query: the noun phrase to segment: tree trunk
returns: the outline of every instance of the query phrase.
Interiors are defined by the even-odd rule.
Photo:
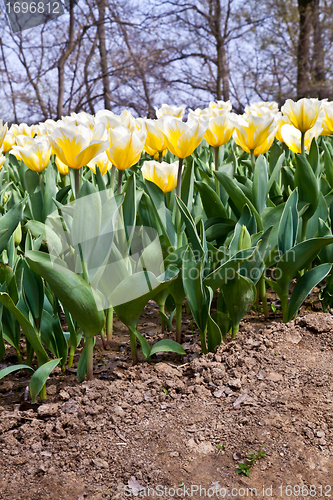
[[[97,30],[99,42],[100,62],[102,74],[103,87],[103,91],[104,105],[105,109],[111,110],[110,93],[110,88],[108,71],[107,56],[106,46],[105,23],[105,0],[98,0],[97,2],[99,15],[98,20],[97,26]]]
[[[309,78],[310,58],[310,46],[311,24],[311,8],[312,0],[298,0],[299,20],[299,34],[297,60],[297,97],[298,99],[309,96],[310,86]]]
[[[61,56],[58,62],[58,89],[57,112],[57,118],[60,120],[64,113],[63,107],[64,105],[65,78],[65,66],[66,62],[74,47],[74,10],[73,12],[74,5],[74,1],[70,0],[70,18],[68,38],[67,46],[62,52]]]
[[[312,96],[321,99],[328,97],[329,92],[326,78],[322,32],[322,28],[320,19],[319,0],[312,0],[312,15],[313,37],[313,71]]]

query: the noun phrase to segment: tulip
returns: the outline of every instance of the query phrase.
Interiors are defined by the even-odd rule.
[[[131,132],[127,127],[120,126],[113,129],[111,127],[108,132],[108,137],[110,148],[106,152],[111,163],[119,170],[118,179],[118,193],[121,193],[121,184],[123,171],[129,168],[138,162],[144,147],[147,133],[144,131],[135,131]]]
[[[319,114],[321,110],[322,103],[317,99],[313,99],[303,98],[296,102],[290,99],[288,99],[282,107],[281,110],[289,119],[292,125],[302,133],[304,134],[314,126],[318,118]]]
[[[16,139],[13,133],[9,131],[8,131],[5,136],[2,144],[3,152],[7,152],[11,150],[14,145],[15,145]]]
[[[277,115],[277,120],[278,128],[276,134],[276,139],[280,141],[280,142],[284,142],[284,141],[281,135],[281,130],[282,126],[287,124],[291,125],[290,121],[288,117],[279,113],[278,117]]]
[[[17,124],[13,124],[10,129],[10,131],[15,137],[18,135],[25,135],[31,137],[33,137],[34,133],[33,127],[28,126],[26,123],[22,123],[18,125]]]
[[[279,104],[274,101],[270,102],[261,101],[259,102],[255,102],[250,105],[245,107],[245,113],[247,114],[251,114],[257,116],[261,116],[265,114],[272,114],[276,115],[278,112],[278,105]]]
[[[56,155],[55,160],[55,162],[58,170],[60,174],[65,175],[67,175],[69,173],[69,169],[67,165],[65,165]]]
[[[78,131],[72,128],[59,127],[54,130],[48,137],[54,152],[61,162],[71,168],[77,170],[88,164],[94,157],[106,150],[109,145],[106,141],[99,140],[100,134],[101,136],[100,130],[97,130],[97,134],[93,131],[84,127],[80,127]]]
[[[220,115],[210,118],[208,122],[208,127],[204,137],[208,144],[216,148],[227,143],[230,139],[235,128],[235,124],[230,120],[229,113],[224,114]]]
[[[301,146],[302,138],[302,133],[296,128],[292,125],[286,124],[281,126],[281,135],[283,142],[287,145],[289,149],[295,153],[302,153],[302,144]],[[317,124],[305,133],[304,142],[304,149],[309,151],[313,138],[317,138],[321,135],[322,129],[321,123],[318,122]]]
[[[113,129],[121,125],[127,128],[132,131],[136,131],[136,121],[129,110],[124,110],[121,115],[117,115],[109,110],[99,110],[96,115],[96,122],[101,123],[106,127],[107,131],[111,128]]]
[[[144,125],[147,132],[146,142],[144,148],[147,153],[153,156],[157,153],[162,153],[167,150],[168,146],[167,141],[165,136],[161,130],[162,125],[161,120],[145,120]]]
[[[157,118],[160,118],[166,115],[172,116],[178,118],[182,118],[185,112],[186,106],[187,105],[183,105],[178,107],[174,106],[170,106],[166,104],[162,104],[162,107],[158,109],[159,108],[155,108]]]
[[[143,178],[154,183],[165,193],[172,191],[177,185],[177,174],[178,170],[179,162],[174,162],[170,164],[166,162],[160,162],[152,160],[150,161],[145,161],[142,167],[142,172]]]
[[[226,101],[226,102],[221,100],[216,102],[212,101],[210,102],[209,106],[209,110],[210,116],[215,116],[223,114],[223,113],[231,111],[232,107],[230,100]]]
[[[110,169],[111,169],[112,165],[105,151],[104,153],[99,154],[88,163],[88,167],[96,174],[96,167],[98,167],[102,175],[106,174],[106,172]]]
[[[332,135],[333,133],[333,102],[329,102],[331,103],[325,103],[322,108],[322,110],[319,116],[319,119],[322,125],[323,130],[322,131],[321,135]]]
[[[49,162],[51,154],[51,146],[47,140],[45,140],[36,142],[34,145],[29,145],[28,147],[14,146],[13,150],[18,157],[24,162],[29,169],[34,171],[40,173],[46,168]]]
[[[247,114],[240,118],[241,119],[235,122],[234,140],[243,150],[256,156],[266,153],[268,151],[272,144],[278,127],[274,118],[269,115],[264,115],[260,117]]]
[[[5,139],[5,137],[7,133],[7,122],[4,126],[2,120],[0,120],[0,149],[1,149]]]
[[[204,125],[198,122],[192,122],[186,123],[176,118],[169,117],[165,117],[161,124],[161,128],[166,138],[168,147],[171,153],[179,158],[183,159],[191,155],[199,145],[203,139],[207,128],[207,124]]]

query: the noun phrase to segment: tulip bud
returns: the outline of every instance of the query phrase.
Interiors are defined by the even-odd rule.
[[[13,233],[15,246],[17,246],[21,243],[22,239],[22,233],[21,224],[20,221],[14,232]]]
[[[250,248],[252,246],[251,241],[251,237],[245,225],[243,225],[239,239],[238,246],[238,250],[242,250]]]

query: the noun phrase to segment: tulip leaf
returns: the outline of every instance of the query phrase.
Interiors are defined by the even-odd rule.
[[[319,199],[319,191],[318,182],[313,170],[307,159],[301,154],[297,154],[296,157],[295,184],[296,187],[298,187],[299,199],[302,202],[309,203],[309,207],[302,216],[305,221],[309,220],[315,212],[318,205]]]
[[[294,190],[290,197],[288,199],[285,205],[280,222],[278,232],[278,248],[282,255],[292,248],[296,243],[298,227],[299,219],[297,208],[298,196],[297,190]]]
[[[283,164],[283,163],[285,156],[285,152],[283,152],[279,157],[274,167],[267,184],[266,193],[268,194],[270,191],[273,185],[274,181],[275,181],[280,170]]]
[[[186,161],[186,166],[182,175],[181,192],[181,198],[191,213],[193,200],[194,184],[194,160],[192,157],[188,157]]]
[[[164,274],[158,277],[153,274],[154,273],[141,271],[127,277],[118,285],[109,298],[110,304],[113,305],[113,300],[117,302],[118,305],[113,306],[118,317],[126,326],[136,328],[139,317],[143,309],[148,301],[154,298],[154,296],[168,286],[171,281],[178,275],[179,271],[176,267],[170,265]],[[123,296],[123,302],[128,296],[130,290],[135,290],[135,294],[137,298],[124,302],[119,303],[119,298]]]
[[[228,332],[230,331],[231,327],[231,321],[229,317],[225,312],[218,310],[212,314],[212,318],[219,327],[222,335],[222,339],[225,340]]]
[[[265,157],[261,155],[259,155],[256,161],[254,169],[253,184],[253,194],[254,204],[259,214],[262,215],[266,204],[267,190],[268,182],[268,178],[267,163]]]
[[[150,352],[150,356],[157,353],[162,352],[173,352],[178,354],[185,355],[186,353],[182,346],[178,343],[170,339],[162,339],[154,344],[151,349]]]
[[[77,368],[77,377],[80,382],[82,382],[85,378],[85,376],[87,372],[87,365],[88,361],[86,344],[85,344],[80,357]],[[94,337],[93,341],[95,346],[95,342],[96,338]]]
[[[231,322],[233,337],[238,331],[240,322],[243,317],[250,309],[256,297],[256,288],[253,282],[249,279],[236,273],[235,277],[226,281],[221,288],[223,296]]]
[[[333,243],[332,245],[328,245],[323,248],[322,249],[319,253],[319,257],[322,263],[332,263],[333,261]],[[332,236],[332,232],[330,228],[328,226],[323,220],[319,218],[318,223],[318,236],[321,237],[328,236]]]
[[[325,278],[332,268],[332,264],[322,264],[315,267],[308,271],[298,280],[296,285],[293,291],[288,304],[288,316],[287,321],[289,322],[297,312],[299,308],[312,289]]]
[[[280,288],[283,295],[288,296],[289,287],[291,280],[296,274],[296,273],[304,268],[311,263],[321,249],[327,245],[333,243],[333,237],[324,237],[318,238],[310,239],[300,243],[289,250],[281,257],[276,266],[276,281]]]
[[[129,325],[129,329],[132,334],[133,335],[137,338],[140,344],[142,350],[143,356],[144,354],[145,359],[149,359],[151,355],[151,349],[148,342],[143,335],[139,333],[136,329],[130,326]]]
[[[200,194],[203,206],[208,220],[213,217],[227,218],[227,212],[215,190],[214,190],[207,184],[203,182],[196,181],[195,184]]]
[[[249,199],[238,186],[233,179],[224,173],[220,172],[215,172],[216,177],[226,190],[230,198],[234,204],[240,214],[243,208],[246,204],[250,207],[251,211],[255,216],[259,230],[262,230],[262,223],[260,215],[253,204]]]
[[[252,257],[255,251],[255,248],[250,248],[236,253],[232,258],[223,263],[213,271],[205,277],[203,283],[207,286],[211,287],[213,291],[217,290],[219,288],[230,279],[235,276],[236,271],[248,260]]]
[[[13,314],[20,325],[24,333],[27,340],[31,345],[35,352],[38,360],[38,364],[41,365],[47,362],[49,358],[41,343],[37,332],[30,322],[28,320],[22,313],[14,303],[10,296],[6,293],[2,292],[0,295],[0,300],[5,307]]]
[[[210,352],[214,352],[216,347],[220,345],[222,341],[222,336],[221,331],[219,326],[210,315],[208,315],[207,332],[207,339],[208,351]]]
[[[60,362],[60,358],[49,361],[38,368],[34,373],[31,378],[29,386],[32,403],[36,403],[36,399],[41,390],[45,384],[49,376],[52,371]]]
[[[322,144],[324,151],[324,169],[326,177],[327,180],[331,188],[333,188],[333,160],[331,155],[324,141],[323,140]]]
[[[35,370],[31,367],[27,365],[23,364],[20,364],[11,366],[5,368],[0,371],[0,380],[11,373],[12,373],[15,371],[22,369],[26,369],[32,373],[34,373]]]
[[[52,262],[47,254],[36,251],[31,251],[26,253],[26,259],[33,270],[44,278],[49,284],[52,290],[77,322],[87,336],[94,335],[101,331],[104,325],[104,315],[103,311],[98,309],[96,295],[91,287],[87,282],[64,266],[63,262],[58,259]]]
[[[44,171],[44,178],[45,184],[44,182],[43,205],[43,219],[45,222],[47,216],[54,212],[55,206],[53,200],[56,196],[57,191],[56,186],[55,174],[53,166],[52,166],[51,161],[48,166]]]
[[[192,245],[193,249],[198,255],[203,256],[204,250],[199,236],[193,219],[188,209],[181,199],[176,195],[176,200],[179,207],[181,211],[182,217],[185,223],[189,238]]]
[[[0,255],[7,246],[11,236],[21,220],[22,219],[23,207],[26,201],[26,198],[13,206],[7,213],[0,218]]]

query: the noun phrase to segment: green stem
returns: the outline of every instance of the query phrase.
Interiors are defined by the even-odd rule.
[[[305,155],[305,134],[303,131],[301,134],[301,153],[304,157]]]
[[[16,349],[17,359],[19,364],[23,364],[23,362],[21,354],[19,348]]]
[[[80,173],[80,169],[74,169],[75,188],[75,196],[76,200],[78,198],[78,194],[80,189],[80,180],[81,182]]]
[[[44,200],[44,187],[43,176],[43,172],[40,172],[39,175],[39,179],[40,187],[42,195],[42,199]]]
[[[252,149],[250,150],[251,154],[251,157],[252,171],[254,174],[255,164],[255,159],[254,150]]]
[[[269,315],[268,308],[266,291],[266,287],[264,274],[263,274],[260,279],[259,282],[259,288],[260,296],[261,298],[264,311],[265,318],[267,319]]]
[[[220,147],[216,147],[214,148],[215,162],[215,169],[216,173],[218,171],[219,163],[219,157]],[[215,179],[215,187],[217,195],[220,197],[220,184],[216,176]]]
[[[163,160],[163,152],[161,151],[160,150],[159,155],[158,161],[161,163]]]
[[[116,168],[113,164],[112,166],[111,171],[111,177],[110,186],[112,193],[114,190],[114,186],[115,176]]]
[[[302,227],[301,240],[302,242],[306,240],[306,236],[307,226],[308,220],[305,220],[303,217],[302,222]]]
[[[89,336],[87,337],[86,338],[86,345],[87,365],[87,380],[93,380],[93,356],[94,338],[93,336]]]
[[[132,358],[133,365],[135,365],[138,363],[137,352],[137,347],[136,338],[134,334],[130,331],[130,342]]]
[[[176,342],[181,343],[181,335],[182,317],[182,303],[177,303],[176,306]]]
[[[68,368],[70,369],[73,365],[75,351],[76,349],[74,345],[71,345],[69,353],[68,362]]]
[[[231,335],[233,339],[234,339],[239,331],[239,322],[237,325],[233,325],[232,328]]]
[[[165,314],[165,304],[160,304],[159,307],[160,316],[161,328],[161,333],[163,334],[165,330],[166,326],[165,321],[165,319],[163,315]]]
[[[78,246],[82,268],[83,278],[87,283],[89,283],[87,270],[85,261],[84,261],[82,249],[81,243],[79,243]]]
[[[106,320],[106,332],[107,342],[111,342],[112,341],[113,333],[113,308],[111,305],[107,311]]]
[[[123,170],[118,170],[118,180],[117,193],[120,194],[122,193],[122,182],[123,174]]]
[[[41,400],[47,399],[46,398],[46,384],[44,384],[39,394],[40,401]]]
[[[181,223],[181,214],[179,206],[177,206],[176,220],[177,240],[177,248],[180,248],[182,244]],[[179,157],[179,164],[177,178],[177,194],[180,199],[181,197],[181,179],[182,173],[183,159]]]

